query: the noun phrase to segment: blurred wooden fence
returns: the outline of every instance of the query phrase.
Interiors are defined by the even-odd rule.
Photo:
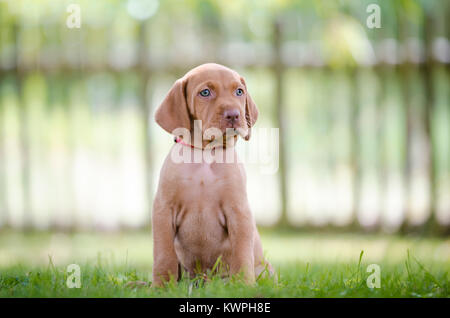
[[[375,56],[365,64],[333,65],[321,59],[320,51],[313,45],[283,40],[284,22],[273,22],[273,43],[261,44],[234,43],[203,55],[190,55],[183,59],[167,53],[152,55],[147,51],[149,37],[145,23],[139,24],[137,57],[130,65],[119,66],[104,59],[90,59],[86,54],[88,48],[79,46],[69,47],[70,60],[64,60],[62,49],[54,51],[51,46],[37,54],[34,60],[22,59],[21,46],[28,33],[22,26],[15,25],[7,31],[14,37],[14,47],[7,47],[13,60],[3,58],[0,71],[0,227],[37,228],[117,228],[146,226],[150,219],[150,210],[161,159],[171,139],[160,132],[151,119],[154,109],[171,82],[193,66],[212,60],[235,68],[255,79],[249,83],[262,107],[262,127],[280,127],[279,171],[275,176],[259,179],[254,170],[250,170],[250,200],[260,224],[278,224],[284,226],[359,226],[395,230],[400,227],[440,225],[447,228],[450,223],[449,75],[448,38],[433,39],[430,19],[425,23],[423,52],[415,51],[400,34],[395,50],[390,39],[381,38],[374,42]],[[400,56],[401,48],[410,55]]]

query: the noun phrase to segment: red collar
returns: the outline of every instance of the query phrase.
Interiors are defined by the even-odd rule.
[[[174,142],[176,143],[180,143],[181,145],[189,147],[193,149],[195,148],[197,149],[204,150],[204,148],[203,147],[199,148],[201,147],[195,147],[194,145],[190,144],[187,143],[183,141],[184,140],[177,136],[174,137]],[[236,136],[234,137],[236,138]],[[236,141],[236,139],[234,140]]]
[[[174,138],[174,142],[177,143],[179,143],[185,146],[191,147],[192,148],[196,148],[193,145],[185,143],[180,137],[176,136]]]

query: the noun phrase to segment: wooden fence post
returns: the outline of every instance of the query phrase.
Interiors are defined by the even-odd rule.
[[[151,104],[149,100],[149,94],[148,90],[151,73],[147,62],[148,58],[147,43],[146,39],[147,37],[147,31],[146,29],[147,25],[146,21],[142,21],[139,26],[139,56],[137,72],[140,74],[141,82],[140,99],[141,111],[143,119],[144,147],[145,182],[147,199],[148,213],[145,226],[150,225],[150,218],[153,200],[153,177],[152,168],[153,166],[152,149],[150,131],[150,126]]]
[[[405,204],[403,207],[403,216],[402,223],[399,229],[400,233],[407,233],[409,226],[408,219],[411,212],[411,184],[413,181],[412,173],[413,161],[412,154],[413,140],[412,135],[415,128],[413,122],[414,118],[414,111],[411,102],[411,88],[410,90],[412,73],[410,69],[414,66],[408,59],[395,66],[395,70],[400,80],[400,93],[402,97],[403,105],[403,114],[406,120],[406,131],[405,150],[403,160],[404,164],[403,169],[403,181],[405,185]],[[397,27],[397,39],[400,44],[405,45],[408,34],[407,33],[407,24],[403,15],[403,11],[400,7],[396,9]]]
[[[280,189],[281,210],[281,214],[277,225],[280,227],[289,227],[288,212],[288,196],[287,163],[285,142],[287,137],[287,126],[284,103],[283,86],[284,88],[284,67],[281,56],[282,34],[282,26],[280,21],[276,20],[274,23],[274,52],[275,56],[274,65],[274,71],[276,84],[275,91],[275,117],[277,125],[279,129],[279,168],[278,172]]]
[[[425,53],[425,60],[420,69],[424,82],[425,106],[425,115],[424,122],[427,145],[426,150],[427,159],[426,163],[427,174],[430,179],[430,195],[429,216],[424,228],[424,230],[430,232],[436,229],[437,225],[436,214],[436,201],[437,199],[435,159],[435,148],[433,142],[432,122],[433,120],[434,102],[433,71],[432,73],[433,63],[432,49],[433,23],[433,17],[425,7],[424,12],[423,34]]]
[[[361,172],[359,135],[359,99],[358,76],[358,71],[357,66],[350,66],[350,82],[351,86],[350,95],[351,93],[350,101],[351,115],[350,113],[351,137],[350,135],[351,141],[350,159],[352,172],[352,186],[353,190],[352,211],[352,215],[353,219],[349,228],[358,228],[360,225],[358,221],[358,215],[360,200]]]
[[[32,227],[31,221],[32,209],[30,197],[30,161],[28,120],[29,122],[28,108],[24,99],[24,95],[23,86],[25,78],[24,73],[20,65],[19,54],[20,50],[19,45],[19,36],[20,28],[16,23],[13,28],[14,30],[14,50],[15,54],[14,71],[16,82],[15,80],[19,112],[19,125],[21,164],[21,177],[23,197],[23,210],[24,208],[22,227],[26,230]]]
[[[5,159],[6,153],[5,148],[5,134],[6,132],[4,128],[4,108],[2,105],[2,95],[1,88],[5,85],[4,74],[0,68],[0,229],[8,226],[8,211],[6,191],[6,170]]]

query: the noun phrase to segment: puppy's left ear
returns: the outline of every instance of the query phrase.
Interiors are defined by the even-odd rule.
[[[249,140],[251,136],[251,129],[254,125],[258,117],[258,110],[256,105],[250,95],[247,89],[247,87],[245,81],[243,77],[241,77],[241,82],[244,86],[246,91],[246,98],[245,113],[246,123],[247,121],[248,132],[247,137],[246,135],[245,140]]]
[[[155,120],[163,129],[172,134],[176,128],[185,128],[191,130],[190,119],[186,98],[186,91],[187,79],[181,78],[176,81],[155,113]]]

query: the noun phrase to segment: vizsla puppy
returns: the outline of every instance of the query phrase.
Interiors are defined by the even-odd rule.
[[[171,277],[178,280],[183,269],[191,276],[212,268],[220,256],[226,269],[225,274],[242,273],[246,283],[252,283],[266,267],[272,275],[273,270],[270,264],[264,260],[261,242],[247,199],[246,186],[246,177],[243,165],[239,163],[233,146],[239,135],[248,140],[250,136],[250,129],[254,124],[258,116],[258,110],[247,90],[245,80],[234,71],[219,64],[204,64],[193,69],[175,83],[157,110],[155,117],[156,121],[164,130],[175,135],[175,143],[161,168],[159,184],[153,207],[152,220],[154,249],[153,286],[160,286]],[[212,161],[176,162],[172,158],[181,151],[190,152],[186,158],[190,159],[207,155],[214,157]],[[193,137],[196,133],[196,129],[200,131],[200,142],[195,143]],[[213,149],[208,147],[214,139],[218,147]],[[181,139],[177,130],[186,132]],[[216,134],[208,134],[214,127]],[[216,132],[223,133],[220,137]],[[226,159],[233,158],[232,162]]]

